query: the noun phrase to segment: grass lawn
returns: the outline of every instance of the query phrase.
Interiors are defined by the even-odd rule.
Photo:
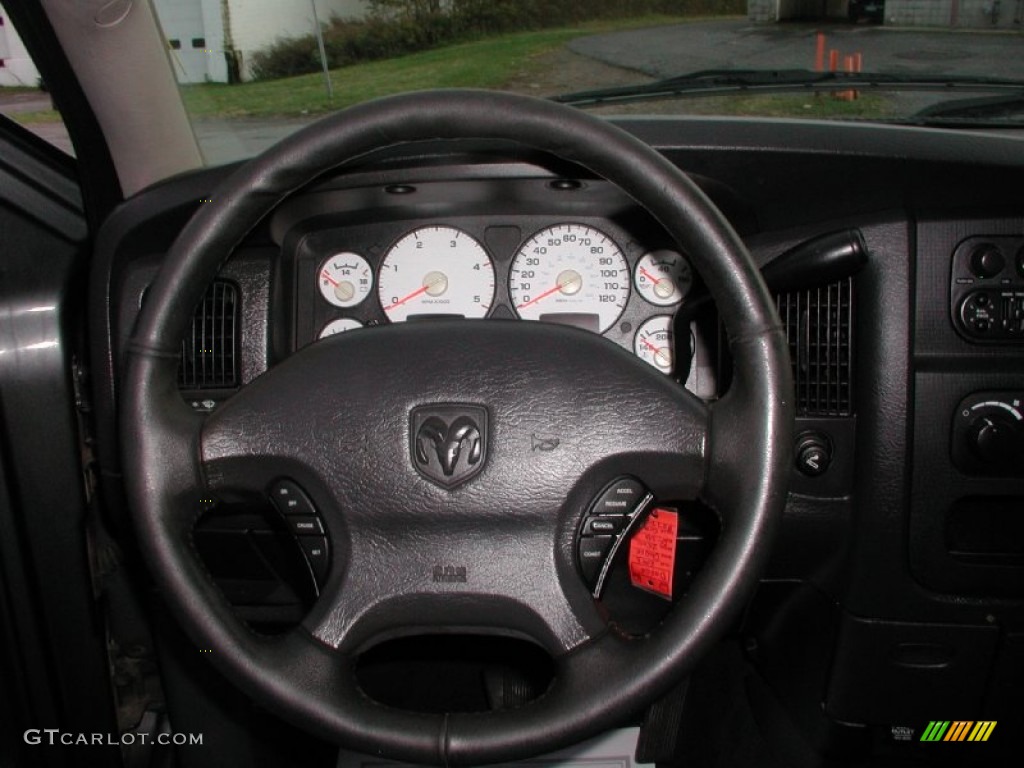
[[[661,16],[647,16],[629,20],[592,22],[570,27],[510,34],[484,40],[464,43],[381,61],[360,64],[331,71],[335,98],[329,101],[322,73],[236,85],[206,84],[183,87],[185,102],[190,113],[198,117],[237,117],[302,116],[328,112],[375,97],[432,87],[465,87],[500,88],[514,76],[521,76],[537,66],[537,58],[560,47],[573,38],[625,28],[680,23],[695,19]]]
[[[860,90],[854,100],[844,100],[829,91],[773,94],[761,93],[731,94],[726,96],[694,97],[687,100],[685,108],[677,107],[679,101],[665,102],[651,101],[628,107],[628,111],[640,113],[655,113],[663,111],[674,113],[763,117],[795,117],[811,119],[884,119],[894,115],[897,111],[892,94]],[[625,111],[621,107],[605,110],[594,110],[612,113]],[[665,110],[658,109],[658,104],[668,104]]]

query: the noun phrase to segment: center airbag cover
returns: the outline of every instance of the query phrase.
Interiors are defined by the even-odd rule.
[[[331,337],[306,347],[257,379],[211,415],[203,432],[203,456],[211,481],[230,482],[232,459],[264,458],[300,462],[330,489],[347,522],[377,527],[386,519],[408,521],[415,526],[465,515],[472,520],[487,512],[550,520],[584,472],[612,456],[643,453],[680,456],[679,476],[702,479],[706,417],[702,403],[666,377],[599,335],[552,324],[489,320],[436,320],[365,329]],[[468,404],[485,450],[472,465],[464,454],[455,469],[467,467],[476,475],[447,486],[423,475],[409,429],[434,407]],[[436,439],[446,443],[454,412],[443,412],[446,434]],[[424,451],[436,450],[433,437],[425,436]]]

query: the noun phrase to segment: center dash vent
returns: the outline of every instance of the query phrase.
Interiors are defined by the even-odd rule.
[[[797,413],[801,416],[850,416],[853,412],[853,278],[849,278],[818,288],[782,294],[777,299],[777,308],[785,328],[793,366],[797,403]]]
[[[191,327],[182,340],[181,359],[178,376],[179,390],[194,391],[237,387],[239,383],[238,366],[238,320],[239,308],[237,287],[232,283],[225,281],[215,281],[208,289],[193,316]]]

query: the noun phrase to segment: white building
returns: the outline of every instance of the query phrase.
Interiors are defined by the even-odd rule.
[[[314,6],[317,18],[322,24],[334,16],[342,18],[357,18],[366,14],[367,0],[153,0],[166,39],[179,81],[183,83],[212,82],[227,82],[250,79],[252,54],[272,44],[276,39],[311,34],[314,30]]]
[[[250,79],[252,54],[272,44],[276,39],[307,34],[314,32],[314,2],[318,20],[324,24],[333,16],[344,18],[358,18],[366,14],[367,0],[152,0],[164,32],[179,83],[226,82]],[[39,73],[0,5],[0,87],[24,85],[34,87],[39,84]]]
[[[0,8],[0,86],[24,86],[35,87],[39,85],[40,75],[1,5]]]
[[[992,28],[1021,30],[1024,23],[1024,0],[886,0],[886,23],[904,26],[945,26],[981,29]]]
[[[885,0],[884,24],[898,26],[946,27],[978,29],[1012,29],[1024,31],[1024,0]],[[748,0],[748,17],[753,21],[779,21],[797,18],[841,18],[847,16],[848,0]]]

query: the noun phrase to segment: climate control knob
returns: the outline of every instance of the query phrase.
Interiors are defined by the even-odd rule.
[[[953,463],[964,474],[983,476],[1024,477],[1024,392],[990,391],[973,393],[962,399],[953,415],[951,451]]]
[[[994,277],[1002,272],[1005,267],[1005,257],[998,247],[990,243],[984,243],[975,248],[970,257],[970,269],[979,278],[986,279]]]
[[[1021,451],[1021,433],[1018,421],[1011,416],[995,413],[988,413],[977,418],[972,422],[968,432],[969,447],[973,454],[982,461],[998,467],[1009,466],[1017,460]]]

